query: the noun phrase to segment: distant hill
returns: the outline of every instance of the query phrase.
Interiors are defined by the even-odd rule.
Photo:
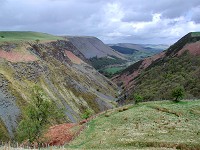
[[[145,52],[146,51],[154,53],[154,54],[162,51],[167,49],[169,46],[170,45],[160,44],[140,44],[124,43],[120,43],[116,44],[108,44],[109,46],[118,51],[118,49],[119,49],[121,53],[127,53],[126,52],[126,50],[132,51],[131,50],[134,52],[141,51]],[[118,47],[123,48],[124,48],[124,52],[123,51],[123,50],[118,48]],[[130,52],[129,54],[131,54]]]
[[[119,52],[123,54],[129,54],[129,55],[133,54],[137,51],[139,51],[134,49],[118,46],[109,46],[113,49],[114,49]]]
[[[106,45],[101,41],[97,38],[96,37],[78,36],[66,36],[66,39],[70,41],[73,45],[79,49],[79,50],[87,59],[92,58],[97,56],[99,58],[103,57],[112,56],[122,59],[125,59],[123,55],[114,50],[108,46]]]
[[[120,43],[116,44],[108,44],[108,46],[109,46],[116,51],[122,54],[126,57],[127,61],[122,61],[118,59],[117,61],[115,58],[115,62],[118,62],[118,65],[117,63],[110,65],[106,65],[100,68],[100,72],[104,74],[106,76],[111,78],[117,74],[119,74],[122,70],[126,68],[132,64],[138,61],[156,54],[161,52],[169,47],[168,45],[158,44],[159,45],[153,44],[141,44],[123,43]],[[111,62],[113,62],[113,60],[108,60]],[[96,64],[102,64],[98,62],[97,62]],[[99,69],[99,68],[95,68],[98,69]]]
[[[133,94],[136,93],[143,95],[145,100],[166,99],[170,99],[172,90],[176,87],[181,86],[185,88],[186,94],[186,98],[200,98],[200,93],[199,89],[200,81],[199,77],[200,65],[200,32],[193,32],[189,33],[179,40],[165,51],[148,58],[142,60],[130,66],[126,69],[119,75],[113,78],[113,80],[120,85],[123,84],[125,91],[129,91],[130,95],[129,100],[133,98]]]
[[[117,93],[117,86],[112,82],[96,71],[92,66],[88,64],[88,60],[82,52],[69,41],[60,37],[42,33],[30,32],[0,32],[0,139],[4,141],[14,138],[16,128],[21,118],[25,117],[24,114],[24,108],[29,105],[33,98],[33,88],[35,85],[39,86],[46,95],[48,99],[52,101],[56,105],[57,109],[63,109],[65,115],[64,122],[76,122],[80,120],[82,115],[86,110],[90,110],[94,114],[95,114],[116,106],[114,100]],[[56,123],[55,119],[54,123]]]
[[[106,70],[108,68],[112,68],[113,66],[118,68],[118,66],[125,65],[128,61],[128,59],[124,54],[117,51],[106,45],[96,37],[80,36],[66,36],[65,38],[73,44],[84,56],[92,66],[100,72],[107,77],[111,77],[113,74]]]

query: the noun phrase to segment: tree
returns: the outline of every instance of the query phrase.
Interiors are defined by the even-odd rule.
[[[82,116],[83,119],[87,119],[92,115],[92,111],[90,109],[86,109]]]
[[[135,105],[136,104],[137,104],[142,101],[144,100],[143,96],[142,96],[138,94],[134,94]]]
[[[41,41],[38,39],[34,40],[36,41],[36,45],[37,44]]]
[[[17,130],[18,140],[23,141],[28,139],[30,143],[33,143],[35,140],[38,144],[39,142],[39,140],[50,122],[54,119],[60,119],[64,117],[64,113],[60,111],[58,111],[58,109],[53,103],[53,102],[48,99],[42,89],[37,86],[35,86],[33,92],[34,93],[33,100],[25,109],[25,115],[24,119],[20,122],[18,127]]]
[[[182,86],[178,86],[173,90],[172,91],[172,97],[176,99],[173,101],[178,102],[180,101],[178,100],[184,97],[184,95],[185,91],[183,87]]]

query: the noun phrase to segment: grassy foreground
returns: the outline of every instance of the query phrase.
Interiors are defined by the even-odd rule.
[[[130,105],[108,111],[88,123],[86,128],[76,139],[66,146],[67,149],[193,149],[195,150],[200,149],[200,100],[194,101],[182,101],[179,103],[174,103],[170,101],[162,101],[141,103],[137,105]]]

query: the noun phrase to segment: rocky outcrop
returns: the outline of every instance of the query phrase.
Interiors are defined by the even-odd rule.
[[[83,37],[77,36],[67,36],[66,39],[70,41],[87,59],[98,56],[96,57],[100,58],[101,57],[111,56],[114,56],[118,58],[125,59],[123,55],[114,50],[108,46],[106,45],[101,41],[98,38],[94,37],[87,37],[81,36]]]
[[[0,117],[10,136],[13,137],[13,130],[14,132],[18,123],[23,115],[24,108],[32,99],[32,89],[34,85],[40,86],[50,100],[54,102],[58,109],[64,109],[66,116],[66,122],[76,122],[80,120],[82,113],[84,113],[86,109],[89,109],[95,113],[111,108],[115,106],[114,98],[116,93],[117,86],[99,73],[91,66],[87,64],[87,59],[83,53],[70,42],[65,40],[57,40],[59,41],[42,42],[36,43],[26,42],[22,44],[15,44],[16,47],[3,47],[0,51],[7,51],[12,52],[16,51],[22,55],[26,53],[38,59],[31,61],[16,60],[10,61],[6,58],[0,56],[0,107]],[[74,59],[80,59],[82,63],[75,63]]]
[[[1,73],[0,76],[0,117],[3,122],[5,125],[10,136],[13,137],[14,135],[13,131],[14,131],[17,125],[17,121],[19,116],[21,112],[19,108],[16,103],[16,99],[9,90],[8,85],[9,87],[9,83]]]

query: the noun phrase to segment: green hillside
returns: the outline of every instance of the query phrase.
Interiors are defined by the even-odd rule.
[[[125,47],[117,46],[113,45],[115,46],[110,46],[111,48],[123,54],[129,54],[129,55],[133,54],[139,50],[132,49]]]
[[[191,36],[193,37],[198,36],[200,36],[200,32],[191,32]]]
[[[192,149],[197,150],[200,146],[200,101],[183,101],[179,103],[174,103],[170,101],[162,101],[141,103],[137,105],[130,105],[108,111],[91,121],[87,124],[87,128],[73,141],[67,146],[66,145],[67,149],[123,149],[166,149],[170,148],[177,149]]]
[[[199,44],[200,36],[200,32],[193,32],[186,35],[173,45],[165,52],[166,56],[155,61],[138,76],[135,80],[135,85],[130,99],[132,99],[135,92],[143,96],[145,100],[166,99],[170,99],[172,91],[177,87],[183,87],[185,90],[185,98],[190,99],[200,98],[200,81],[199,77],[200,71],[200,55],[194,54],[193,50],[195,47],[191,45],[194,43]],[[186,49],[185,52],[178,56],[179,51],[186,45],[190,45],[191,47],[190,49]],[[196,51],[200,51],[197,48]]]
[[[172,98],[171,95],[172,90],[178,86],[180,86],[184,87],[185,91],[185,97],[190,99],[199,98],[200,98],[200,80],[199,75],[200,57],[191,55],[188,53],[186,53],[179,57],[175,57],[168,59],[167,58],[163,60],[158,64],[150,66],[147,70],[142,73],[139,77],[135,79],[136,83],[133,94],[137,93],[143,96],[145,100],[164,99],[168,99]],[[134,97],[132,96],[131,95],[130,99]],[[159,72],[159,75],[156,74]]]
[[[44,33],[35,32],[27,31],[1,31],[0,34],[0,42],[8,41],[10,42],[14,41],[29,40],[27,41],[34,40],[53,40],[62,39],[62,37],[60,37]]]
[[[175,88],[179,87],[184,88],[185,92],[185,99],[200,99],[200,81],[199,77],[200,73],[200,51],[199,47],[200,43],[200,32],[193,32],[187,34],[166,50],[164,52],[142,60],[130,66],[121,72],[114,80],[117,84],[123,83],[124,92],[129,91],[129,95],[126,102],[132,102],[134,99],[134,95],[138,94],[144,98],[144,101],[157,100],[164,100],[172,98],[172,92]]]

